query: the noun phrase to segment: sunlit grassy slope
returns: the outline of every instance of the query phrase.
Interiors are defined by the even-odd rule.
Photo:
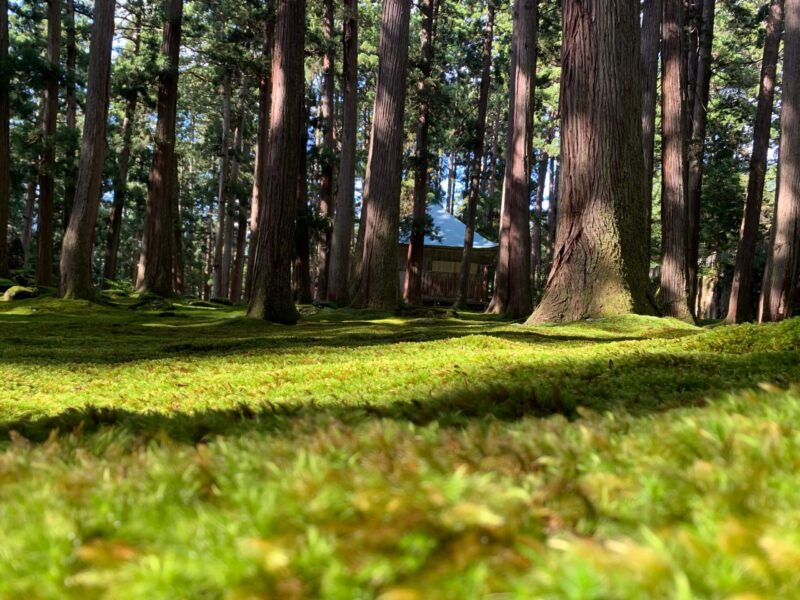
[[[794,598],[800,585],[800,431],[800,320],[772,326],[704,329],[644,317],[592,322],[566,327],[523,327],[478,317],[401,316],[322,310],[292,329],[248,320],[236,309],[183,305],[160,312],[43,299],[0,304],[0,598],[212,599],[307,598],[404,600],[498,598]]]

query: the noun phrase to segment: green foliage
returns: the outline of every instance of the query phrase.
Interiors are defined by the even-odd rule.
[[[673,321],[633,317],[530,329],[471,314],[396,315],[322,309],[293,329],[245,319],[237,309],[177,301],[169,312],[124,310],[137,300],[118,298],[116,307],[39,298],[0,306],[0,371],[7,390],[0,400],[0,598],[481,598],[496,592],[519,598],[791,597],[797,588],[799,558],[797,465],[800,388],[800,322],[703,330]]]

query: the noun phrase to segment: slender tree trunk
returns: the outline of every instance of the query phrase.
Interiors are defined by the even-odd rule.
[[[732,324],[753,320],[753,296],[752,292],[753,268],[762,207],[774,103],[777,65],[783,26],[783,14],[784,0],[772,0],[767,23],[761,71],[761,79],[753,135],[754,139],[750,161],[748,187],[736,258],[727,322]]]
[[[305,22],[305,0],[276,0],[275,41],[272,64],[272,100],[266,174],[266,179],[270,184],[266,191],[264,204],[260,208],[253,287],[248,310],[249,316],[287,324],[295,324],[299,317],[293,301],[291,278],[292,248],[286,241],[294,237],[297,196],[297,182],[299,175],[305,122],[303,118]]]
[[[358,99],[357,94],[358,72],[358,0],[344,0],[343,45],[343,114],[341,152],[339,171],[338,189],[331,246],[331,254],[328,285],[328,300],[344,305],[349,299],[349,280],[351,248],[354,222],[354,201],[358,116]]]
[[[640,52],[638,0],[565,0],[563,6],[564,45],[562,49],[561,111],[562,125],[562,178],[557,239],[554,265],[542,300],[531,318],[531,322],[561,322],[633,312],[652,313],[648,298],[648,258],[646,234],[645,179],[641,130],[641,86],[638,74]]]
[[[316,292],[318,300],[326,300],[328,295],[328,282],[334,213],[335,189],[334,183],[336,142],[335,131],[335,106],[334,101],[335,87],[334,46],[333,42],[334,12],[333,0],[324,0],[323,33],[325,48],[322,73],[323,81],[323,93],[321,111],[321,122],[323,137],[323,146],[320,185],[320,217],[324,224],[319,246],[318,261],[318,274]]]
[[[230,298],[235,224],[237,209],[237,200],[232,191],[226,192],[226,210],[224,226],[222,255],[220,271],[223,279],[222,297]],[[229,187],[238,188],[237,184],[239,179],[240,165],[240,158],[244,156],[243,138],[248,117],[245,105],[247,97],[246,78],[242,76],[242,79],[236,112],[240,119],[234,133],[233,150],[233,156],[230,162]]]
[[[159,75],[158,102],[158,117],[152,166],[150,176],[142,240],[142,251],[139,265],[138,290],[168,296],[173,294],[172,279],[173,254],[172,249],[172,226],[173,162],[175,158],[175,137],[177,110],[178,72],[183,8],[183,0],[166,0],[166,16],[161,51],[166,63],[165,70]]]
[[[9,273],[7,231],[8,227],[10,204],[10,103],[9,99],[10,85],[10,71],[8,63],[9,38],[8,11],[8,0],[0,0],[0,277],[7,277]]]
[[[104,264],[104,281],[117,280],[118,255],[121,238],[122,219],[127,195],[128,174],[132,143],[132,133],[138,101],[138,93],[132,92],[127,99],[125,113],[122,126],[122,145],[117,164],[117,168],[114,180],[114,199],[110,215]],[[137,12],[132,36],[134,59],[139,56],[141,49],[141,32],[142,18],[141,13]]]
[[[447,212],[452,215],[454,211],[454,205],[456,181],[457,169],[455,150],[450,152],[448,160],[449,172],[448,177],[447,200]]]
[[[308,129],[306,125],[301,136],[302,142],[302,150],[299,164],[300,168],[297,175],[296,192],[296,223],[294,240],[293,291],[294,300],[301,304],[307,304],[312,302],[310,253],[311,249],[311,209],[309,205],[308,190],[308,163],[307,159]],[[303,116],[303,121],[308,122],[308,112],[304,107]]]
[[[548,264],[552,267],[557,226],[558,204],[558,190],[559,184],[558,163],[555,158],[550,158],[551,187],[551,192],[549,200],[547,223],[548,227],[547,232],[547,254]]]
[[[696,312],[697,298],[701,196],[703,176],[703,166],[711,74],[711,64],[716,0],[704,0],[699,25],[699,36],[697,68],[692,120],[692,135],[688,153],[688,173],[687,206],[689,214],[688,225],[688,272],[690,293],[689,298],[689,307]]]
[[[43,80],[43,116],[42,120],[43,150],[40,162],[39,193],[39,211],[37,225],[38,235],[37,280],[38,285],[48,286],[52,283],[53,261],[54,210],[55,174],[55,139],[57,126],[58,104],[58,80],[61,40],[61,0],[47,0],[48,14],[47,65]]]
[[[800,275],[800,71],[797,67],[800,63],[800,0],[785,0],[784,62],[781,119],[780,161],[777,198],[773,228],[772,243],[767,260],[765,283],[762,293],[762,322],[783,320],[792,317],[798,294],[798,279]]]
[[[549,155],[545,152],[538,165],[537,182],[537,186],[532,223],[532,228],[531,243],[532,247],[531,254],[531,278],[535,289],[539,284],[539,273],[541,269],[542,225],[543,204],[547,171],[549,159]]]
[[[397,251],[398,245],[402,162],[403,126],[406,92],[406,74],[408,54],[410,4],[409,0],[384,0],[383,6],[379,47],[379,65],[374,104],[372,131],[364,187],[364,225],[363,252],[360,258],[358,286],[353,305],[386,310],[397,306],[399,298],[399,271]]]
[[[504,183],[500,219],[498,259],[493,297],[488,311],[498,314],[504,314],[512,318],[519,318],[529,315],[532,309],[532,293],[530,277],[531,243],[529,225],[530,181],[530,141],[532,137],[532,122],[537,54],[538,20],[538,2],[534,0],[515,0],[509,97],[509,117],[505,161]]]
[[[692,139],[694,123],[693,118],[695,107],[699,69],[699,64],[701,20],[702,6],[705,0],[684,0],[684,54],[686,62],[686,72],[685,87],[686,101],[685,112],[687,120],[687,142]]]
[[[490,1],[488,11],[483,48],[483,58],[481,84],[479,96],[477,128],[470,172],[468,201],[467,206],[465,236],[459,275],[459,283],[457,299],[453,305],[457,308],[463,308],[467,306],[472,249],[475,231],[477,205],[480,193],[481,168],[484,150],[486,123],[491,74],[492,48],[494,33],[495,7]]]
[[[686,78],[683,45],[684,40],[683,23],[683,0],[663,0],[662,67],[662,162],[662,216],[661,302],[664,315],[691,321],[691,314],[688,302],[687,260],[688,244],[686,186],[686,128],[684,91]]]
[[[223,259],[225,240],[226,220],[229,212],[229,203],[228,180],[230,144],[231,110],[231,71],[226,69],[224,74],[221,92],[222,96],[222,133],[220,163],[218,183],[218,214],[215,239],[212,293],[214,297],[219,298],[227,296],[227,276],[223,268]]]
[[[61,275],[60,282],[63,297],[73,299],[88,299],[94,296],[92,280],[92,258],[96,224],[102,187],[103,163],[106,150],[106,138],[109,86],[111,66],[111,51],[114,32],[115,0],[95,0],[94,20],[92,30],[88,76],[87,97],[79,166],[73,207],[62,245],[60,268]]]
[[[64,177],[64,184],[65,188],[62,227],[66,230],[74,201],[77,171],[78,166],[76,158],[78,151],[80,133],[77,129],[76,74],[76,60],[77,54],[75,20],[75,9],[74,0],[66,0],[66,17],[65,21],[66,37],[67,70],[65,91],[66,127],[69,137],[68,141],[66,163]]]
[[[259,211],[264,201],[266,186],[266,165],[267,147],[269,132],[269,122],[271,110],[271,57],[274,40],[274,14],[272,10],[272,1],[270,1],[268,12],[262,24],[262,32],[263,42],[262,55],[263,65],[259,82],[258,129],[253,184],[250,207],[249,232],[250,241],[247,262],[246,298],[249,300],[251,296]]]
[[[182,231],[183,218],[181,200],[181,192],[178,163],[177,159],[173,161],[173,211],[174,216],[173,223],[173,248],[174,252],[173,267],[173,283],[176,293],[182,295],[186,293],[185,271],[183,241],[183,229]]]
[[[661,40],[662,8],[662,0],[644,0],[644,8],[642,20],[640,75],[643,89],[642,100],[642,113],[643,147],[645,164],[646,184],[645,192],[647,201],[648,225],[647,223],[648,239],[650,239],[654,169],[655,136],[656,130],[656,109],[658,97],[657,83],[658,77],[658,68]]]
[[[244,256],[248,226],[246,207],[240,202],[238,208],[238,214],[236,238],[236,254],[233,269],[231,288],[231,299],[233,303],[238,304],[242,301],[242,293],[245,258]]]
[[[402,299],[408,304],[417,305],[422,303],[422,277],[425,230],[427,218],[427,197],[429,188],[428,173],[428,147],[430,108],[429,96],[434,46],[435,10],[435,0],[421,0],[419,7],[422,15],[420,72],[421,76],[417,84],[417,93],[419,101],[416,142],[416,152],[414,168],[414,188],[412,222],[412,229],[408,249],[406,274]]]
[[[31,178],[26,187],[26,197],[25,207],[23,215],[23,223],[22,242],[24,250],[24,263],[27,269],[30,258],[30,247],[31,243],[34,217],[37,195],[37,176]]]

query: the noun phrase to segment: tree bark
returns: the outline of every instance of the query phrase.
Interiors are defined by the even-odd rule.
[[[333,43],[334,13],[333,0],[324,0],[323,37],[325,48],[322,71],[323,85],[323,93],[321,111],[321,123],[323,138],[320,184],[320,207],[319,216],[323,223],[323,229],[319,246],[318,261],[318,274],[316,290],[317,298],[321,300],[327,300],[333,223],[335,206],[334,163],[336,148],[335,119],[335,105],[334,101],[335,87],[334,47]]]
[[[761,79],[753,135],[753,146],[750,160],[748,186],[736,257],[736,262],[727,319],[728,324],[745,322],[754,319],[754,305],[752,289],[754,261],[762,208],[774,104],[776,76],[780,42],[782,37],[784,0],[772,0],[767,23],[761,70]]]
[[[229,204],[228,180],[230,144],[231,110],[231,71],[227,68],[223,76],[221,93],[222,97],[222,132],[220,162],[220,167],[218,179],[218,214],[215,239],[213,272],[212,295],[217,298],[227,297],[227,276],[223,268],[223,256],[224,252],[226,223],[230,211]]]
[[[537,185],[532,223],[531,248],[531,278],[535,289],[539,284],[539,273],[541,268],[542,226],[543,203],[547,171],[549,159],[548,155],[545,151],[539,162],[537,176]]]
[[[35,209],[37,197],[37,176],[35,175],[29,181],[26,187],[25,202],[25,207],[23,215],[23,222],[22,241],[24,252],[24,264],[27,269],[30,258],[30,248],[32,237],[32,233]]]
[[[687,206],[689,215],[688,222],[688,267],[689,289],[689,305],[695,315],[697,299],[700,219],[701,211],[701,198],[703,175],[703,166],[711,74],[711,68],[716,0],[704,0],[699,25],[699,35],[696,83],[693,106],[691,140],[688,153],[688,173]]]
[[[416,305],[422,304],[422,277],[425,230],[427,219],[427,198],[429,187],[428,171],[429,167],[428,147],[430,108],[430,81],[433,59],[436,0],[421,0],[419,8],[422,15],[420,71],[421,75],[417,85],[417,94],[419,103],[416,140],[416,154],[414,164],[414,190],[411,234],[408,248],[406,274],[403,293],[403,299],[407,304]]]
[[[547,255],[548,265],[552,266],[556,234],[558,207],[558,191],[559,183],[558,164],[556,158],[550,158],[551,190],[549,201],[547,221]]]
[[[239,122],[234,132],[233,151],[233,156],[230,161],[230,169],[228,187],[226,194],[226,209],[223,237],[223,243],[221,265],[220,269],[223,281],[222,292],[222,297],[231,298],[233,252],[235,225],[237,218],[237,197],[230,188],[237,189],[240,171],[240,161],[244,154],[244,147],[243,143],[244,133],[248,119],[245,103],[247,98],[247,81],[243,75],[241,82],[239,97],[237,103],[236,113],[239,118]]]
[[[410,8],[409,0],[384,0],[383,6],[379,47],[379,66],[376,86],[370,147],[364,186],[363,221],[364,225],[363,252],[360,258],[358,285],[353,305],[378,309],[396,308],[399,297],[398,241],[402,164],[403,124],[405,107]]]
[[[451,151],[448,158],[448,164],[449,170],[448,177],[447,200],[447,212],[452,215],[454,211],[454,207],[455,191],[457,170],[456,157],[455,151]]]
[[[54,209],[55,175],[55,139],[57,127],[58,103],[58,86],[61,42],[61,0],[47,0],[48,27],[46,67],[43,77],[43,116],[42,121],[43,149],[40,162],[39,193],[39,211],[37,223],[38,234],[37,283],[47,287],[52,283],[53,263]]]
[[[459,283],[457,299],[453,305],[457,308],[465,308],[468,300],[468,290],[472,250],[475,231],[477,205],[480,193],[481,168],[483,157],[491,73],[492,55],[492,47],[494,35],[495,5],[490,0],[488,8],[487,23],[484,36],[482,62],[482,75],[479,96],[477,124],[470,171],[468,200],[467,204],[465,236],[459,274]]]
[[[308,196],[308,163],[307,159],[308,127],[304,126],[301,136],[302,144],[296,186],[296,222],[294,238],[293,295],[295,302],[302,304],[312,303],[310,251],[311,251],[311,212]],[[303,122],[308,123],[308,111],[304,106],[303,115]]]
[[[244,255],[245,251],[248,224],[246,208],[241,201],[238,207],[238,214],[236,238],[236,253],[233,267],[233,271],[231,285],[231,301],[235,304],[240,304],[242,297],[243,280],[245,259]]]
[[[175,158],[175,137],[177,110],[178,74],[183,8],[183,0],[166,0],[166,16],[161,49],[166,65],[159,77],[158,100],[158,117],[152,166],[150,174],[137,287],[140,292],[150,292],[165,296],[173,295],[173,276],[172,226],[173,162]]]
[[[686,128],[684,91],[686,78],[686,64],[684,59],[683,0],[663,0],[662,65],[662,216],[661,294],[660,298],[664,315],[690,321],[692,317],[688,302],[687,256],[688,248],[688,213],[686,197]]]
[[[543,298],[529,322],[563,322],[628,313],[653,313],[648,298],[648,258],[646,234],[645,179],[641,129],[641,86],[638,74],[640,53],[638,0],[565,0],[563,6],[564,45],[562,49],[561,111],[562,123],[562,166],[558,229],[554,264]]]
[[[75,196],[68,226],[63,238],[60,266],[60,288],[65,299],[90,299],[95,295],[92,280],[92,254],[102,185],[103,163],[106,150],[106,139],[109,85],[111,66],[111,52],[114,33],[115,0],[95,0],[95,7],[90,50],[86,107],[78,173],[75,189]]]
[[[173,222],[173,249],[174,253],[173,264],[173,283],[176,293],[182,295],[186,293],[185,268],[183,250],[183,219],[181,199],[181,192],[178,163],[177,159],[173,161],[173,213],[174,217]]]
[[[291,277],[292,247],[287,241],[294,237],[298,172],[303,149],[304,57],[305,27],[305,0],[277,0],[276,8],[275,41],[272,62],[272,100],[265,180],[269,182],[259,216],[253,287],[248,309],[249,316],[287,324],[296,323],[299,317],[293,301]]]
[[[10,87],[10,69],[8,63],[9,37],[8,0],[0,0],[0,278],[9,276],[8,251],[8,227],[10,204],[10,101],[9,97]]]
[[[800,63],[800,0],[785,0],[784,62],[781,116],[780,160],[777,197],[773,227],[772,244],[768,256],[762,296],[762,322],[783,320],[792,317],[798,294],[798,279],[800,275],[800,71],[797,67]]]
[[[498,259],[493,297],[488,311],[498,314],[504,314],[512,318],[519,318],[529,315],[532,309],[532,293],[530,277],[531,242],[529,224],[530,186],[530,141],[532,137],[532,120],[537,54],[538,20],[538,2],[534,0],[515,0],[509,96],[509,116],[502,205],[500,215],[499,244]]]
[[[336,209],[331,245],[331,253],[328,283],[328,300],[340,304],[346,304],[349,299],[349,280],[351,249],[354,221],[354,202],[358,115],[358,99],[357,95],[358,73],[358,0],[344,0],[343,45],[343,113],[341,151]]]
[[[648,223],[647,222],[648,239],[650,239],[654,169],[655,136],[656,130],[656,109],[658,97],[657,83],[658,79],[658,69],[661,40],[662,8],[662,0],[644,0],[644,8],[642,20],[640,75],[643,89],[642,100],[642,114],[643,148],[645,164],[646,184],[645,191],[647,203]]]
[[[121,239],[121,230],[123,213],[127,196],[128,173],[132,144],[132,134],[138,101],[138,95],[137,91],[131,91],[126,103],[126,107],[122,127],[122,145],[117,163],[117,168],[114,180],[114,198],[109,220],[108,234],[104,264],[104,281],[117,280],[119,246]],[[137,10],[132,36],[134,58],[138,57],[141,50],[141,37],[142,15]]]
[[[62,226],[65,230],[68,225],[76,191],[77,164],[76,157],[79,143],[78,139],[79,133],[77,129],[76,74],[76,60],[77,56],[74,0],[66,0],[66,17],[65,21],[66,37],[67,70],[65,91],[66,125],[67,132],[69,136],[68,140],[67,153],[64,177],[64,202]]]
[[[259,81],[258,129],[253,182],[250,207],[249,232],[250,240],[247,261],[246,286],[245,293],[247,300],[251,297],[259,211],[264,201],[266,185],[266,161],[269,130],[269,122],[271,110],[271,56],[274,39],[274,14],[271,0],[262,24],[262,36],[263,40],[262,57],[264,64]]]

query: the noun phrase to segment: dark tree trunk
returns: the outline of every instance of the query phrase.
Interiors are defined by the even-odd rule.
[[[258,129],[253,184],[250,207],[249,232],[249,248],[247,260],[246,287],[246,297],[248,301],[251,296],[259,211],[264,201],[266,185],[265,181],[267,148],[269,129],[269,121],[271,110],[271,57],[274,34],[274,14],[272,10],[272,1],[262,24],[262,35],[263,39],[262,58],[264,62],[259,82]]]
[[[9,273],[7,233],[9,217],[10,203],[10,107],[9,101],[10,83],[10,70],[8,66],[9,33],[8,16],[8,0],[0,0],[0,277],[7,277]]]
[[[343,47],[343,113],[341,151],[336,209],[331,245],[331,254],[328,285],[328,300],[344,305],[349,299],[349,280],[351,249],[354,221],[354,195],[357,141],[358,111],[357,85],[358,81],[358,0],[344,0]]]
[[[773,226],[772,243],[768,256],[762,296],[762,322],[783,320],[792,317],[798,294],[798,279],[800,275],[800,71],[797,67],[800,63],[800,0],[785,0],[784,64],[781,115],[780,162],[778,180],[778,191]]]
[[[662,245],[660,298],[664,315],[690,321],[691,317],[688,300],[687,260],[688,244],[686,186],[686,127],[684,94],[686,74],[683,46],[684,39],[683,24],[683,0],[663,0],[662,65],[662,216]]]
[[[61,42],[61,0],[47,0],[48,14],[47,64],[43,80],[43,116],[42,120],[43,148],[40,164],[39,191],[39,211],[37,223],[38,246],[37,269],[37,281],[39,285],[49,286],[52,282],[53,262],[54,210],[55,174],[55,139],[57,126],[58,104],[58,78]]]
[[[532,295],[530,276],[530,249],[531,245],[529,225],[530,179],[530,164],[529,160],[537,54],[538,4],[537,0],[517,0],[515,4],[509,96],[509,116],[502,206],[500,215],[499,250],[493,298],[488,311],[498,314],[505,314],[512,318],[520,318],[530,314],[532,307]]]
[[[231,301],[236,304],[241,303],[242,297],[243,280],[245,259],[244,254],[246,245],[246,241],[248,226],[246,207],[240,202],[238,209],[238,214],[236,240],[236,254],[233,269],[231,288]]]
[[[408,249],[406,275],[404,284],[403,299],[408,304],[417,305],[422,303],[422,277],[425,230],[427,218],[427,198],[429,187],[428,175],[429,165],[428,148],[430,105],[430,83],[434,46],[435,13],[436,9],[435,0],[421,0],[419,6],[423,21],[420,34],[421,38],[420,79],[417,84],[417,93],[419,101],[416,142],[416,154],[414,164],[414,188],[412,222],[412,228]]]
[[[212,295],[217,298],[227,297],[227,275],[223,267],[223,256],[224,252],[226,223],[230,208],[230,195],[228,189],[231,115],[231,71],[226,69],[223,78],[221,93],[222,99],[222,138],[221,143],[220,166],[218,177],[218,214],[215,237],[213,273]]]
[[[62,226],[65,230],[68,225],[76,191],[77,162],[76,157],[79,143],[78,139],[79,135],[77,128],[76,75],[76,60],[77,54],[75,20],[75,9],[74,0],[66,0],[66,17],[65,21],[66,37],[67,70],[65,91],[66,125],[67,132],[69,136],[68,140],[67,153],[64,177],[64,202]]]
[[[177,110],[178,74],[183,6],[183,0],[167,0],[161,52],[166,65],[159,77],[158,98],[158,116],[152,165],[149,182],[137,287],[140,292],[150,292],[166,296],[172,295],[173,239],[172,202],[173,186],[172,181],[175,156],[175,137]]]
[[[34,217],[37,195],[37,179],[34,175],[28,183],[26,188],[25,203],[25,207],[23,215],[23,224],[22,241],[24,252],[24,264],[27,269],[30,257],[30,248],[32,236],[32,228]]]
[[[92,280],[92,258],[96,224],[102,187],[103,163],[106,150],[106,138],[109,84],[111,67],[111,51],[114,32],[115,0],[96,0],[90,50],[86,107],[78,173],[75,189],[75,197],[68,226],[63,238],[60,266],[60,286],[63,297],[73,299],[91,299],[94,295]]]
[[[454,205],[456,181],[457,170],[456,157],[455,151],[453,151],[449,154],[448,161],[448,166],[449,170],[448,177],[447,200],[447,212],[452,215],[454,210]]]
[[[647,201],[648,222],[647,227],[649,241],[651,226],[652,198],[654,172],[654,161],[656,122],[656,110],[658,95],[657,87],[659,58],[661,42],[662,0],[644,0],[644,9],[642,18],[640,75],[643,89],[642,100],[642,114],[643,148],[645,164],[646,184],[645,192]]]
[[[363,246],[354,305],[379,309],[396,308],[399,298],[398,242],[402,162],[403,127],[406,93],[406,74],[408,54],[410,2],[406,0],[384,0],[379,48],[379,67],[376,87],[370,148],[364,185]]]
[[[645,179],[641,132],[641,88],[639,74],[639,0],[565,0],[563,6],[564,45],[562,49],[561,111],[562,125],[562,166],[558,230],[554,265],[542,300],[531,318],[531,322],[561,322],[626,313],[653,313],[648,298],[648,258],[646,234]]]
[[[224,226],[222,255],[220,271],[222,275],[222,297],[231,298],[233,251],[235,228],[237,218],[237,199],[233,191],[227,191],[226,196],[226,210]],[[239,122],[234,132],[233,151],[233,156],[230,161],[230,169],[228,186],[234,190],[239,188],[238,183],[240,171],[240,161],[244,154],[244,134],[248,116],[245,104],[247,97],[246,77],[242,78],[236,113],[239,117]]]
[[[541,269],[542,225],[543,204],[547,171],[549,159],[548,154],[545,152],[538,165],[537,180],[537,185],[532,223],[531,248],[531,278],[535,289],[539,284],[539,273]]]
[[[174,216],[173,223],[173,249],[174,253],[173,264],[173,282],[174,288],[177,293],[182,295],[186,293],[185,270],[183,250],[183,218],[181,200],[181,190],[179,176],[178,162],[177,159],[173,161],[173,211]]]
[[[465,219],[466,225],[462,257],[460,266],[458,294],[454,306],[458,308],[465,308],[467,303],[472,250],[475,231],[477,205],[480,194],[481,167],[483,158],[489,90],[490,86],[495,13],[495,5],[490,1],[488,8],[488,13],[483,46],[482,73],[478,107],[478,113],[469,182],[469,189],[466,214]]]
[[[121,229],[123,213],[126,202],[129,165],[132,145],[132,133],[138,100],[138,95],[135,91],[127,99],[122,128],[122,145],[119,156],[114,181],[114,199],[110,215],[104,265],[104,281],[117,280],[119,246],[121,239]],[[141,13],[137,12],[132,36],[134,57],[138,57],[141,49],[141,42],[140,38],[142,19]]]
[[[699,53],[702,6],[705,0],[684,0],[684,54],[686,62],[686,74],[685,85],[686,103],[685,110],[687,121],[687,143],[692,137],[694,122],[693,118],[697,93],[697,87],[699,67]]]
[[[259,207],[258,229],[252,293],[248,309],[249,316],[287,324],[295,324],[299,317],[293,301],[291,275],[292,245],[286,241],[294,238],[297,198],[297,184],[303,147],[305,121],[303,117],[304,79],[305,0],[277,0],[276,5],[275,41],[272,63],[272,99],[265,181],[269,181],[263,205]]]
[[[761,71],[761,79],[753,135],[754,140],[750,161],[748,187],[736,258],[727,322],[733,324],[752,320],[754,318],[752,285],[755,254],[758,240],[768,156],[774,103],[777,65],[783,26],[783,14],[784,0],[773,0],[771,5],[766,27],[766,32]]]
[[[701,195],[703,176],[703,166],[711,74],[712,51],[716,0],[704,0],[699,25],[699,35],[696,83],[693,106],[691,140],[688,153],[688,183],[687,194],[688,222],[688,255],[689,305],[693,312],[696,311],[698,274]]]
[[[547,254],[548,266],[552,265],[556,235],[558,208],[558,191],[559,183],[558,164],[556,158],[551,158],[550,162],[551,182],[551,192],[549,202],[547,221]]]
[[[323,83],[323,93],[321,111],[321,123],[323,138],[320,184],[320,206],[319,215],[324,225],[320,240],[318,258],[318,273],[316,290],[317,298],[326,301],[328,294],[328,282],[334,211],[335,206],[334,163],[336,149],[335,126],[335,109],[334,100],[335,88],[334,47],[333,43],[334,11],[333,0],[324,0],[323,35],[325,46],[322,71]]]
[[[294,236],[293,293],[294,300],[301,304],[307,304],[312,302],[310,253],[311,249],[311,211],[308,198],[308,163],[307,159],[308,127],[304,126],[301,136],[302,142],[299,166],[296,185],[296,223]],[[308,118],[307,109],[303,110],[303,122],[307,123]]]

